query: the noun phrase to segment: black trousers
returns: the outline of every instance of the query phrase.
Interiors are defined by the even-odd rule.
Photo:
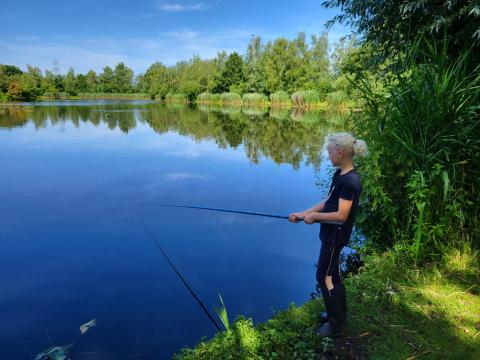
[[[326,239],[321,239],[321,248],[317,267],[316,278],[318,285],[321,290],[323,297],[331,296],[335,294],[335,290],[337,290],[341,287],[342,283],[339,266],[340,254],[344,244],[341,227],[336,227]],[[328,276],[332,276],[333,289],[328,290],[326,283],[326,279]]]

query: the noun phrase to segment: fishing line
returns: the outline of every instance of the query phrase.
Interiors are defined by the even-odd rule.
[[[203,310],[213,324],[217,329],[219,331],[221,331],[221,328],[209,312],[207,308],[195,293],[181,274],[174,265],[173,263],[150,231],[141,219],[138,220],[142,226],[161,253],[171,267],[172,268],[188,290]]]
[[[194,206],[167,204],[145,203],[139,205],[149,206],[168,207],[183,208],[203,210],[223,212],[250,215],[267,217],[274,218],[285,219],[289,219],[289,216],[265,213],[254,212],[234,210],[228,209],[215,208]],[[320,223],[333,225],[340,226],[344,225],[344,223],[339,221],[315,221]],[[304,221],[304,218],[296,218],[300,221]]]

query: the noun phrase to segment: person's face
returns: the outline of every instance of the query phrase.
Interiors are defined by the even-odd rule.
[[[330,160],[335,167],[340,166],[344,156],[344,151],[340,149],[337,149],[333,144],[329,144],[327,147],[329,160]]]

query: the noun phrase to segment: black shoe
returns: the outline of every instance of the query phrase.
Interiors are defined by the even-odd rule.
[[[322,324],[328,321],[328,314],[325,312],[321,312],[320,315],[320,319]]]
[[[341,335],[343,326],[346,320],[346,311],[345,290],[342,284],[335,289],[335,290],[331,296],[324,297],[325,307],[326,311],[328,315],[328,321],[321,326],[316,330],[317,334],[322,337],[335,337]]]
[[[328,321],[316,329],[316,334],[323,338],[326,337],[330,337],[332,338],[341,336],[343,332],[341,327],[339,328],[332,324],[332,322]]]

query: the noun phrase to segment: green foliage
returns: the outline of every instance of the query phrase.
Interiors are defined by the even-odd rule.
[[[480,355],[480,348],[476,339],[480,301],[476,284],[480,278],[478,254],[467,248],[449,254],[441,265],[421,268],[408,266],[392,252],[379,255],[375,254],[365,257],[365,264],[357,275],[345,279],[348,305],[346,336],[342,339],[321,339],[313,332],[319,324],[319,314],[323,307],[321,299],[310,300],[300,307],[292,305],[287,309],[277,313],[266,322],[253,327],[252,320],[238,317],[232,325],[232,331],[218,333],[213,339],[199,342],[194,348],[185,348],[173,357],[177,360],[228,359],[250,359],[254,360],[275,359],[283,360],[298,359],[365,358],[368,345],[368,358],[385,360],[404,359],[419,357],[432,360],[437,359],[439,354],[446,359],[477,359]]]
[[[169,103],[186,104],[188,100],[186,95],[184,94],[175,94],[169,93],[165,95],[165,100],[168,104]]]
[[[222,72],[218,80],[213,89],[213,92],[218,93],[234,90],[230,87],[239,87],[243,83],[244,79],[244,64],[243,60],[239,54],[235,52],[229,55],[226,61]]]
[[[321,101],[321,97],[319,92],[316,90],[309,90],[305,91],[299,91],[292,94],[291,99],[292,99],[292,103],[294,106],[303,107],[311,107],[317,105]]]
[[[480,246],[479,217],[480,194],[477,189],[480,176],[480,106],[480,68],[469,70],[470,53],[464,54],[455,61],[449,61],[446,55],[449,47],[445,42],[441,47],[421,39],[407,56],[404,66],[408,71],[397,76],[394,82],[386,85],[386,95],[378,95],[366,81],[361,85],[366,101],[366,109],[355,121],[357,129],[368,141],[371,152],[374,156],[364,161],[363,166],[365,196],[363,206],[368,216],[362,225],[370,241],[377,244],[402,246],[409,258],[418,261],[441,259],[449,247],[455,247],[465,242]]]
[[[0,90],[0,102],[5,102],[7,99],[6,95]]]
[[[480,7],[477,0],[445,0],[441,1],[429,0],[416,1],[392,0],[376,0],[372,1],[354,0],[327,0],[323,2],[323,6],[331,8],[341,7],[342,13],[336,16],[329,22],[329,27],[336,22],[348,25],[358,31],[362,43],[370,43],[380,56],[370,58],[375,62],[389,60],[402,56],[403,49],[410,47],[414,44],[419,36],[428,37],[432,42],[443,41],[446,34],[448,42],[448,51],[444,54],[454,61],[467,49],[472,48],[470,69],[476,67],[480,62]]]
[[[76,95],[77,93],[76,84],[76,80],[74,70],[73,68],[70,68],[65,78],[64,82],[64,86],[65,92],[66,92],[70,95]]]
[[[243,104],[247,106],[264,106],[269,104],[269,102],[268,97],[262,94],[256,93],[248,93],[243,95],[242,100]]]
[[[221,102],[221,95],[219,94],[214,94],[206,92],[205,92],[198,95],[196,102],[200,104],[220,104]]]
[[[12,101],[32,101],[36,99],[36,95],[35,94],[32,90],[21,83],[15,81],[11,81],[13,82],[10,82],[7,90],[6,95],[7,100]]]
[[[76,97],[76,98],[83,99],[119,99],[126,100],[145,99],[149,99],[149,95],[148,94],[140,93],[79,93]]]
[[[116,64],[113,74],[113,85],[112,92],[121,93],[129,93],[133,91],[133,79],[134,75],[132,70],[126,66],[123,62]]]
[[[339,90],[327,94],[325,99],[326,101],[329,105],[338,106],[346,105],[349,99],[348,95],[345,91]]]
[[[242,103],[242,98],[240,94],[231,92],[229,93],[222,93],[221,96],[221,101],[222,105],[241,105]]]
[[[230,322],[228,316],[228,314],[222,297],[219,293],[219,298],[222,306],[218,309],[215,309],[219,318],[221,321],[226,331],[229,331],[230,329]]]
[[[277,92],[270,94],[270,99],[272,107],[273,106],[288,106],[292,105],[291,96],[285,91],[277,91]]]

